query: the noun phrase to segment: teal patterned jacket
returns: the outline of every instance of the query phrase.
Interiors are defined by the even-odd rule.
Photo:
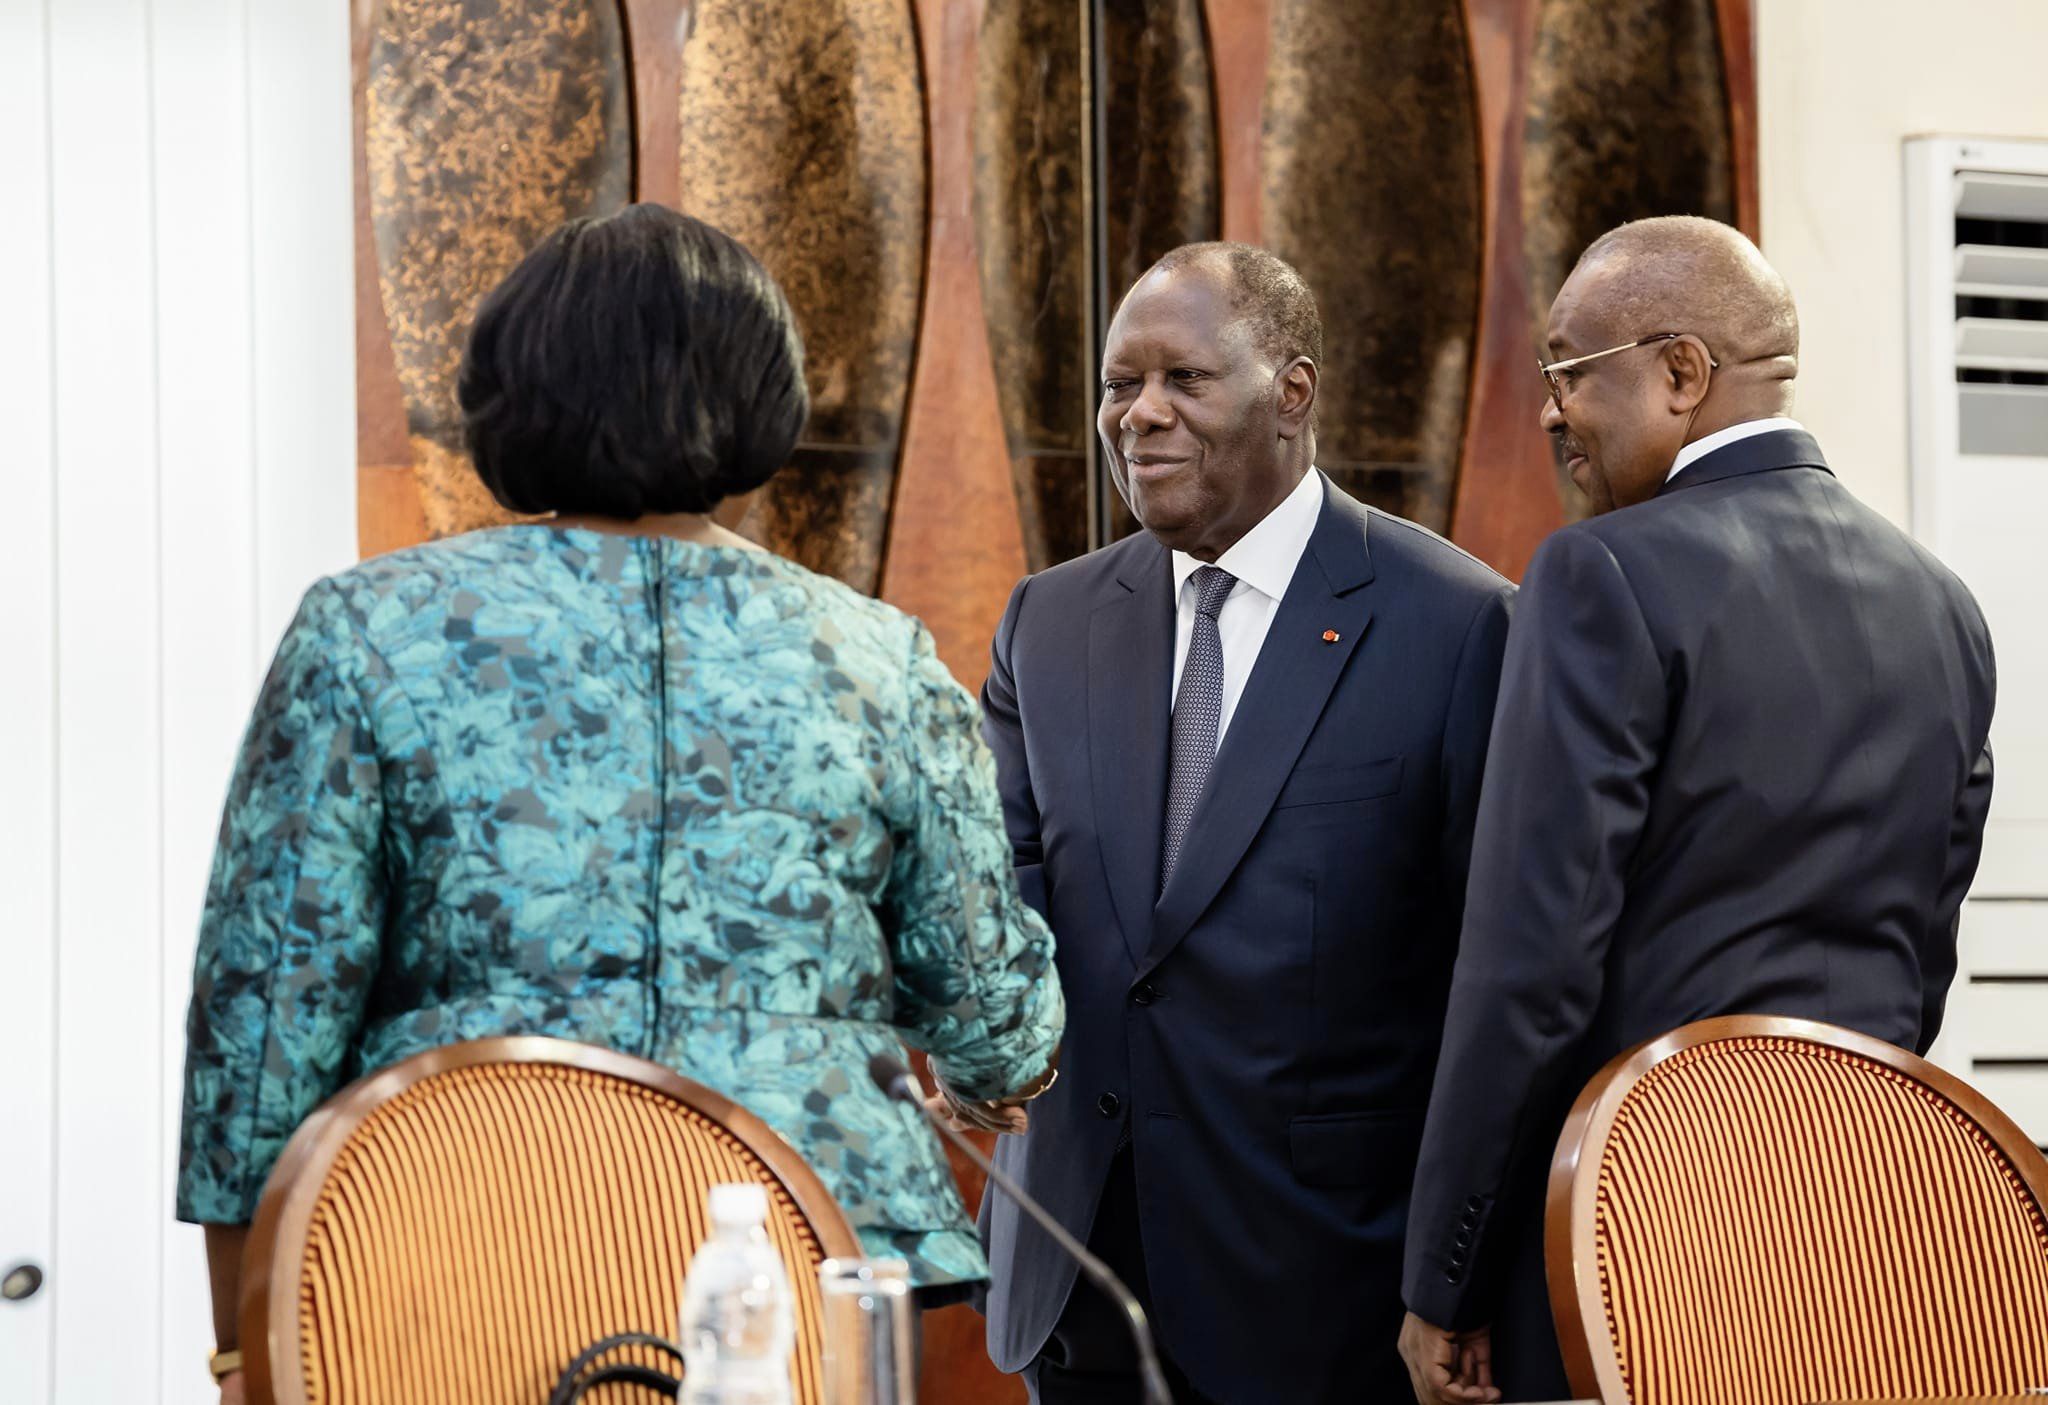
[[[658,1061],[739,1101],[787,1137],[839,1199],[871,1253],[907,1255],[921,1285],[979,1279],[987,1270],[936,1138],[914,1109],[883,1099],[866,1074],[871,1054],[923,1048],[954,1087],[977,1097],[1013,1093],[1045,1069],[1065,1019],[1048,930],[1019,897],[976,710],[914,619],[771,554],[662,539],[524,524],[479,532],[372,560],[311,587],[284,639],[257,701],[225,808],[195,962],[177,1203],[182,1220],[248,1222],[269,1171],[299,1122],[347,1081],[428,1048],[477,1037],[535,1033],[601,1044]]]

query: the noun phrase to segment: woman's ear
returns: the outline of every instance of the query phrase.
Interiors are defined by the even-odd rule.
[[[1314,362],[1306,357],[1297,357],[1280,371],[1277,376],[1280,434],[1283,439],[1293,439],[1309,426],[1317,389],[1318,371]]]

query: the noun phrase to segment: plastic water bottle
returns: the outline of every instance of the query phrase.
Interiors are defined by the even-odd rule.
[[[769,1242],[765,1226],[769,1206],[765,1188],[757,1184],[722,1184],[711,1187],[709,1205],[714,1234],[697,1250],[687,1273],[679,1334],[686,1359],[680,1405],[792,1405],[789,1363],[794,1336],[792,1291],[782,1259]]]

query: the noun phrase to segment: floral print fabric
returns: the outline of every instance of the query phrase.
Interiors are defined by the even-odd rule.
[[[1049,932],[1016,892],[990,761],[976,734],[974,703],[940,664],[921,624],[769,553],[534,525],[491,529],[375,559],[313,586],[284,638],[255,708],[225,809],[195,964],[177,1210],[188,1221],[246,1223],[283,1145],[313,1108],[352,1079],[440,1043],[516,1033],[596,1042],[658,1061],[739,1101],[788,1138],[841,1202],[872,1253],[908,1254],[920,1284],[981,1277],[986,1268],[938,1144],[915,1110],[886,1100],[869,1082],[867,1060],[904,1042],[927,1051],[952,1085],[975,1097],[1012,1093],[1044,1070],[1064,1021]]]

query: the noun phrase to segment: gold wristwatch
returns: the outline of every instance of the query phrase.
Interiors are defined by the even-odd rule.
[[[218,1383],[227,1376],[243,1369],[243,1356],[239,1348],[234,1349],[214,1350],[208,1354],[208,1367],[214,1381]]]

